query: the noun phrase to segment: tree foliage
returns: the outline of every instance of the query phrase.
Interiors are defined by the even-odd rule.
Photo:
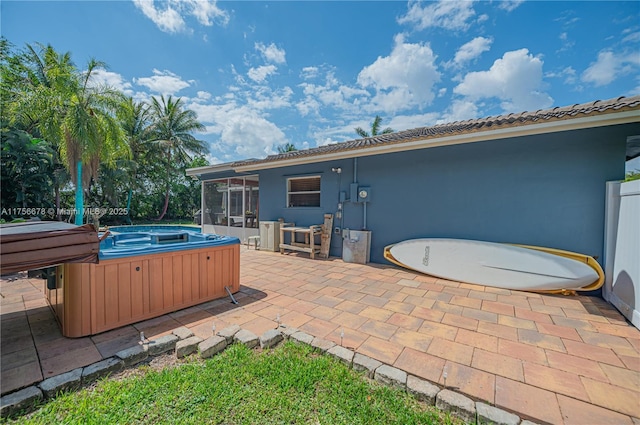
[[[294,144],[290,143],[285,143],[287,144],[284,144],[277,146],[277,150],[279,154],[295,151],[297,151],[298,150]]]
[[[382,123],[382,118],[377,114],[371,125],[371,129],[370,133],[360,127],[355,128],[354,130],[360,137],[365,138],[372,137],[384,134],[393,133],[394,131],[392,128],[388,127],[380,131],[381,121]]]
[[[53,172],[54,166],[53,162],[54,152],[44,140],[32,138],[27,132],[20,130],[2,131],[0,136],[1,174],[1,191],[2,207],[7,208],[25,208],[35,205],[48,208],[53,206],[49,201],[49,195],[53,187]]]
[[[193,154],[203,154],[206,150],[205,143],[195,138],[191,133],[195,131],[201,131],[205,129],[203,124],[198,121],[195,112],[184,108],[180,97],[176,101],[170,96],[166,99],[162,96],[159,100],[153,96],[151,106],[151,112],[153,123],[150,130],[152,135],[152,142],[159,147],[162,160],[165,170],[165,199],[163,208],[157,220],[161,220],[166,214],[169,203],[173,178],[176,171],[190,163]]]
[[[107,65],[92,58],[80,69],[73,63],[70,53],[59,53],[51,45],[29,44],[19,51],[5,39],[0,37],[0,119],[2,130],[2,206],[5,210],[14,207],[42,208],[51,206],[73,208],[72,182],[84,188],[86,206],[124,209],[130,207],[128,215],[103,217],[101,223],[129,222],[133,220],[148,220],[154,217],[173,219],[192,218],[194,211],[200,208],[200,183],[186,178],[184,170],[194,164],[205,165],[206,144],[191,134],[204,129],[194,112],[186,108],[180,98],[153,98],[148,102],[137,102],[111,87],[96,83],[94,76]],[[82,181],[76,182],[76,164],[80,159],[83,163]],[[15,218],[5,215],[5,219]]]

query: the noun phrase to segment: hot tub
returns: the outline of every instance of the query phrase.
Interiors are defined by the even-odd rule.
[[[227,288],[232,294],[239,290],[239,238],[200,233],[199,229],[168,226],[128,226],[109,229],[110,233],[100,243],[99,264],[81,264],[69,263],[58,266],[55,287],[47,290],[47,297],[60,323],[63,335],[69,337],[78,337],[92,335],[133,323],[159,316],[201,303],[228,296]]]

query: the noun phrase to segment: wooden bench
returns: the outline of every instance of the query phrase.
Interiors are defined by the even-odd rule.
[[[314,225],[307,227],[299,227],[293,226],[288,223],[283,223],[280,227],[280,242],[279,246],[281,254],[284,254],[285,249],[289,250],[305,252],[309,253],[311,259],[315,259],[315,254],[319,254],[322,258],[329,258],[330,241],[333,219],[333,214],[324,214],[325,221],[323,225]],[[305,242],[298,242],[296,236],[303,235]],[[289,243],[286,243],[285,234],[289,234]],[[320,242],[317,244],[315,240],[316,236],[320,236]]]
[[[284,254],[285,249],[310,253],[311,259],[314,259],[316,253],[320,253],[320,243],[316,244],[315,241],[315,237],[322,234],[322,229],[320,225],[314,225],[307,227],[295,227],[281,226],[280,229],[280,246],[279,244],[281,254]],[[296,236],[302,234],[304,238],[304,242],[298,242]],[[289,234],[289,243],[285,243],[285,234]]]

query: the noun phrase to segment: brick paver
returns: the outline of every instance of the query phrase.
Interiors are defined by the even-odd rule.
[[[631,425],[633,422],[628,416],[591,404],[568,397],[562,395],[558,395],[558,399],[561,412],[565,425],[601,424]]]
[[[356,351],[387,364],[393,364],[401,353],[402,347],[397,344],[372,336],[371,336],[358,347]]]
[[[390,341],[399,344],[404,347],[408,347],[413,348],[420,351],[427,352],[428,348],[432,341],[433,337],[417,332],[401,328],[400,327],[390,339]]]
[[[524,382],[523,363],[521,360],[495,353],[486,351],[479,349],[475,349],[471,366],[484,371],[509,378],[517,381]]]
[[[447,374],[446,383],[443,374],[439,382],[441,385],[445,385],[449,389],[461,392],[470,396],[477,400],[485,402],[489,404],[494,404],[495,400],[495,375],[487,372],[450,361],[447,361],[444,368]]]
[[[594,423],[639,424],[640,408],[640,331],[627,323],[613,307],[598,297],[535,294],[447,281],[385,265],[346,264],[337,259],[311,260],[305,255],[274,253],[242,249],[241,288],[236,306],[227,299],[214,301],[91,337],[72,339],[63,338],[55,320],[43,297],[43,281],[34,279],[0,280],[0,305],[2,394],[10,392],[51,376],[94,363],[136,343],[142,330],[148,339],[170,334],[174,329],[185,326],[203,340],[212,337],[214,323],[218,330],[236,324],[257,335],[282,323],[401,369],[408,373],[540,423],[569,424]]]
[[[427,353],[410,348],[405,348],[400,355],[394,364],[394,366],[404,370],[409,373],[436,383],[440,381],[446,361],[444,359],[427,354]]]
[[[517,412],[522,416],[531,418],[535,421],[541,421],[556,424],[563,423],[556,394],[550,391],[538,388],[534,386],[515,381],[500,376],[496,376],[496,391],[495,406]]]

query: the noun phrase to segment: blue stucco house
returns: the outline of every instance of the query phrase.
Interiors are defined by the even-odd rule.
[[[243,238],[258,234],[259,222],[282,220],[304,226],[322,223],[324,213],[334,213],[334,236],[331,243],[330,256],[342,256],[342,235],[342,229],[371,230],[371,262],[384,263],[383,250],[386,245],[413,238],[426,237],[446,237],[543,246],[579,252],[602,258],[605,208],[605,182],[624,179],[625,161],[640,154],[637,142],[640,131],[640,95],[556,108],[442,124],[254,159],[191,169],[186,174],[203,181],[202,225],[205,231],[234,235]]]

